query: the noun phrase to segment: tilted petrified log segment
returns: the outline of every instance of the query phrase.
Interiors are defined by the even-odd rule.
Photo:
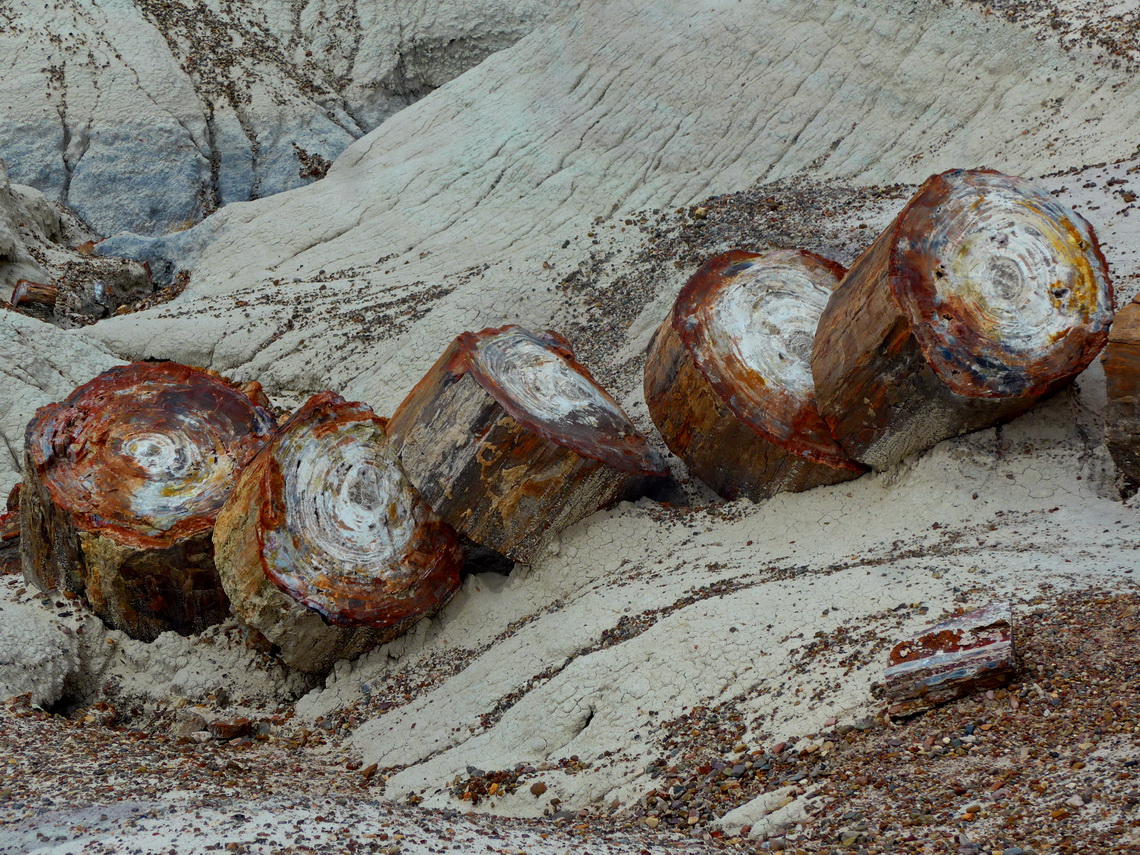
[[[327,391],[312,398],[281,426],[277,434],[245,470],[217,521],[214,538],[218,568],[236,614],[278,648],[282,660],[300,670],[316,673],[327,671],[337,659],[352,657],[405,631],[413,622],[438,610],[458,588],[464,555],[458,535],[423,502],[400,470],[385,434],[385,423],[364,404],[350,403]]]
[[[950,618],[933,626],[915,638],[896,645],[890,655],[890,665],[884,675],[884,689],[890,715],[905,717],[981,690],[1002,686],[1010,682],[1016,671],[1016,654],[1012,610],[1010,603],[995,603],[980,609]]]
[[[670,449],[686,462],[690,472],[728,500],[744,496],[756,502],[782,491],[796,491],[851,480],[867,469],[849,458],[834,440],[815,406],[810,357],[817,321],[844,272],[840,265],[807,251],[782,250],[763,255],[736,249],[708,261],[686,284],[650,346],[644,384],[649,412]]]
[[[664,462],[617,404],[576,360],[566,340],[554,332],[535,334],[515,326],[460,334],[400,406],[389,424],[389,434],[408,476],[431,506],[463,535],[516,561],[530,564],[557,531],[624,496],[648,479],[669,474]]]
[[[1140,303],[1135,300],[1117,313],[1103,358],[1107,392],[1106,425],[1106,443],[1127,490],[1131,491],[1140,486]]]
[[[19,279],[11,295],[11,303],[14,308],[21,312],[47,321],[53,317],[59,296],[59,287],[53,284],[43,284],[24,279]]]
[[[1112,320],[1112,291],[1104,259],[1091,226],[1043,189],[1027,180],[987,170],[957,170],[930,177],[873,245],[856,260],[820,319],[812,357],[817,403],[834,436],[853,457],[879,470],[947,438],[1012,419],[1074,378],[1102,349]]]
[[[22,556],[25,575],[42,590],[61,589],[86,595],[93,611],[109,625],[148,641],[164,631],[196,632],[228,615],[228,605],[214,565],[211,536],[216,516],[231,491],[237,472],[255,455],[276,426],[270,413],[254,405],[235,385],[201,370],[170,362],[134,364],[113,368],[76,390],[66,401],[40,408],[28,426],[25,438],[25,487],[21,494]]]

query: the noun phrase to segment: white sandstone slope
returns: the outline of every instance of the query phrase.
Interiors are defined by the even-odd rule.
[[[562,242],[587,234],[595,217],[688,204],[714,194],[801,173],[879,183],[916,182],[945,167],[985,165],[1028,176],[1132,155],[1136,145],[1129,130],[1140,120],[1140,81],[1086,53],[1071,52],[969,4],[961,8],[940,3],[753,0],[743,3],[641,2],[622,4],[590,0],[435,92],[345,151],[324,180],[297,192],[229,208],[166,248],[194,268],[191,288],[177,306],[104,324],[97,333],[121,353],[182,357],[282,388],[344,387],[388,412],[457,330],[513,321],[541,326],[557,317],[559,284],[569,273]]]
[[[6,160],[14,178],[70,206],[103,235],[123,230],[152,233],[187,227],[222,204],[277,193],[314,179],[351,142],[395,112],[525,34],[556,6],[545,0],[454,2],[410,2],[406,0],[260,0],[253,2],[166,0],[69,0],[53,4],[16,0],[0,9],[0,54],[6,57],[0,77],[0,159]]]

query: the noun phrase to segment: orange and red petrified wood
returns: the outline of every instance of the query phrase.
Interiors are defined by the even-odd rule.
[[[745,497],[758,501],[784,491],[794,492],[855,479],[867,469],[849,458],[833,438],[815,406],[810,357],[817,321],[844,272],[840,265],[807,251],[781,250],[765,254],[734,250],[709,260],[687,283],[651,343],[644,380],[646,401],[653,419],[670,449],[684,460],[690,472],[726,499]]]
[[[214,537],[218,568],[236,614],[277,648],[281,659],[294,668],[317,674],[328,670],[337,659],[353,657],[404,632],[414,622],[439,610],[458,589],[464,554],[458,535],[423,502],[400,470],[385,433],[385,422],[363,404],[346,402],[331,392],[315,395],[290,418],[241,475],[217,522]]]
[[[1107,401],[1105,425],[1106,443],[1126,488],[1130,492],[1140,486],[1140,302],[1134,300],[1117,313],[1102,360],[1106,377]]]
[[[1017,669],[1012,607],[1008,602],[991,604],[980,609],[952,617],[933,626],[914,638],[897,644],[889,656],[890,665],[884,675],[884,691],[888,704],[887,712],[893,716],[906,717],[981,690],[999,687],[1009,683]]]
[[[1069,382],[1088,365],[1104,345],[1113,316],[1113,297],[1106,264],[1091,226],[1036,183],[988,170],[955,170],[930,177],[876,241],[854,263],[821,317],[812,356],[817,403],[833,434],[851,456],[878,470],[945,439],[1012,419]]]
[[[86,596],[93,611],[112,627],[147,641],[164,631],[194,633],[227,617],[228,605],[215,568],[211,536],[217,514],[229,494],[238,471],[255,455],[275,427],[272,415],[222,378],[199,369],[168,363],[139,363],[113,368],[76,390],[64,402],[40,408],[27,427],[25,438],[25,483],[20,502],[22,563],[26,577],[43,590],[60,589]]]
[[[522,563],[532,563],[558,531],[614,501],[633,496],[648,480],[669,475],[665,463],[616,403],[575,358],[567,342],[554,332],[532,333],[514,325],[459,335],[395,412],[388,431],[405,471],[421,494],[441,516],[472,541]]]

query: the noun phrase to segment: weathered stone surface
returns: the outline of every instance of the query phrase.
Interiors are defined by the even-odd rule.
[[[940,622],[913,639],[899,643],[890,653],[890,666],[884,674],[885,692],[888,703],[887,712],[893,716],[908,716],[981,690],[1005,685],[1013,678],[1017,667],[1012,608],[1011,603],[993,604]]]
[[[318,3],[129,0],[67,0],[47,6],[30,0],[5,3],[0,52],[10,58],[0,89],[0,153],[15,178],[70,206],[102,235],[124,230],[153,233],[186,227],[219,206],[284,191],[320,177],[343,148],[396,112],[527,33],[557,5],[553,0],[405,3],[398,0],[337,1]]]
[[[32,703],[42,706],[50,706],[60,700],[66,683],[79,666],[79,645],[73,631],[54,619],[37,604],[21,604],[6,601],[0,604],[0,701],[30,691]]]

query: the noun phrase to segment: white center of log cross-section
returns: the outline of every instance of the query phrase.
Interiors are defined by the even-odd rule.
[[[496,383],[505,395],[536,419],[550,423],[571,422],[599,427],[601,423],[599,416],[605,413],[608,423],[628,424],[626,416],[587,378],[574,369],[562,355],[553,351],[529,332],[518,328],[510,329],[479,342],[476,356],[482,373]]]
[[[140,518],[148,520],[148,525],[158,531],[167,531],[189,515],[209,511],[217,507],[229,491],[235,469],[234,462],[225,451],[212,426],[188,415],[182,419],[182,427],[162,433],[146,431],[118,436],[119,451],[137,468],[140,478],[135,482],[130,501],[132,511]]]
[[[1107,304],[1107,291],[1092,264],[1091,238],[1064,207],[1030,183],[1005,176],[980,176],[955,185],[931,222],[925,224],[925,230],[914,232],[916,246],[928,260],[930,280],[937,296],[932,321],[939,336],[952,348],[956,342],[956,323],[968,318],[973,331],[1012,353],[1033,354],[1050,348],[1074,327],[1088,324],[1092,315],[1112,309]]]
[[[414,495],[394,461],[384,453],[386,441],[380,428],[369,421],[344,425],[336,432],[315,436],[311,430],[297,431],[286,440],[277,454],[284,476],[285,526],[266,533],[265,554],[282,580],[288,583],[301,571],[311,578],[323,575],[347,581],[367,581],[396,568],[414,534],[416,522]]]
[[[727,378],[735,375],[730,363],[735,359],[764,379],[768,385],[793,395],[802,400],[815,394],[810,365],[812,346],[817,325],[831,294],[830,290],[812,279],[802,263],[782,263],[769,257],[733,265],[732,270],[738,270],[730,281],[717,291],[715,299],[702,307],[704,329],[709,346],[704,356],[720,364],[720,375]]]

